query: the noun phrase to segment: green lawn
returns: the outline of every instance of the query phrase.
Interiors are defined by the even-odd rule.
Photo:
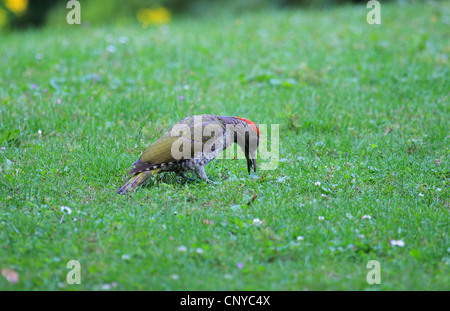
[[[0,146],[0,222],[0,269],[17,271],[20,280],[13,285],[0,275],[0,290],[100,290],[104,289],[201,290],[450,290],[449,194],[450,176],[449,40],[450,4],[381,5],[382,25],[367,25],[365,5],[316,11],[264,11],[235,16],[225,15],[212,18],[174,18],[168,26],[143,29],[135,23],[105,27],[77,26],[0,34]],[[217,185],[186,181],[169,174],[159,176],[131,196],[119,196],[115,193],[126,180],[128,167],[137,159],[142,151],[171,125],[185,116],[204,113],[241,116],[262,124],[280,124],[280,160],[277,170],[258,171],[259,179],[248,177],[245,160],[216,160],[207,166],[207,174]],[[81,263],[81,285],[66,284],[67,262],[73,259]],[[369,285],[366,280],[368,260],[379,260],[381,267],[381,284]],[[61,210],[61,206],[71,207],[71,216]],[[391,240],[404,241],[404,246],[391,245]],[[257,197],[253,203],[246,205],[255,193]],[[258,226],[253,222],[257,217],[263,222]]]

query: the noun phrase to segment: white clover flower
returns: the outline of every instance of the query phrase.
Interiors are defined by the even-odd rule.
[[[360,218],[363,219],[371,219],[371,216],[369,215],[364,215]]]
[[[179,278],[180,277],[176,274],[173,274],[171,277],[173,278],[171,279],[178,280]]]
[[[390,243],[392,246],[396,246],[403,247],[405,246],[405,242],[402,240],[391,240]]]
[[[441,188],[437,188],[436,191],[441,192],[443,190]]]
[[[60,208],[62,212],[64,212],[70,215],[72,213],[72,209],[69,207],[65,206],[61,206],[61,208]]]
[[[178,251],[182,252],[186,252],[187,251],[187,247],[185,246],[179,246],[178,249]]]
[[[111,53],[115,53],[116,51],[116,47],[112,45],[108,45],[110,46],[107,46],[106,50]]]
[[[203,252],[204,252],[202,248],[198,247],[196,250],[197,253],[199,254],[203,254]]]
[[[324,216],[318,216],[318,219],[322,221],[323,219],[324,221]]]
[[[121,258],[123,259],[121,260],[129,260],[131,258],[130,255],[126,254],[123,254]]]
[[[42,135],[42,130],[40,128],[38,131],[39,136],[40,135]]]
[[[421,197],[423,197],[425,196],[421,193],[419,193],[420,198]]]
[[[258,226],[262,225],[264,223],[258,218],[254,218],[252,223],[253,225]]]
[[[119,43],[122,44],[127,44],[128,42],[128,37],[124,36],[121,36],[119,39]]]
[[[317,182],[316,181],[314,185],[317,187],[318,187],[322,184],[318,181]]]
[[[104,284],[101,286],[102,290],[110,290],[111,289],[111,285],[109,284]]]
[[[299,236],[298,235],[297,240],[300,241],[304,240],[304,237],[303,236]]]

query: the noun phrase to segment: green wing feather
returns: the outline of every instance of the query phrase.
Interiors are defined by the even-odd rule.
[[[225,129],[224,124],[216,120],[209,119],[203,122],[198,124],[194,128],[194,123],[192,118],[188,119],[184,119],[178,123],[181,124],[186,124],[189,128],[191,135],[190,139],[181,135],[172,136],[172,128],[170,128],[166,134],[152,144],[144,151],[139,159],[139,162],[150,164],[158,164],[171,162],[179,160],[173,157],[172,152],[172,146],[175,141],[181,139],[183,144],[191,144],[191,157],[194,157],[194,145],[195,141],[194,136],[196,132],[202,133],[203,129],[209,124],[217,124],[222,131]],[[201,136],[202,141],[198,141],[202,145],[214,136],[218,136],[218,133],[203,133],[202,138]],[[197,127],[203,127],[200,129]]]
[[[185,139],[178,137],[162,137],[156,141],[147,148],[142,154],[139,159],[140,162],[145,163],[158,164],[171,162],[176,160],[172,154],[172,144],[179,139]],[[190,141],[186,141],[186,143],[190,143]]]
[[[157,170],[141,172],[141,173],[135,175],[116,192],[118,194],[126,194],[126,193],[134,190],[139,186],[145,182],[151,175],[155,175],[162,169],[157,169]]]
[[[168,130],[167,133],[153,143],[143,152],[138,161],[134,162],[135,168],[130,173],[142,166],[146,166],[147,170],[149,165],[155,165],[172,162],[179,160],[174,158],[172,152],[172,146],[174,142],[181,139],[180,144],[191,144],[191,157],[193,157],[195,152],[194,147],[195,140],[194,137],[197,132],[202,133],[201,141],[198,141],[203,147],[207,141],[211,142],[211,138],[215,138],[213,142],[216,146],[217,151],[221,152],[224,147],[219,145],[224,141],[219,139],[219,135],[223,135],[223,133],[205,133],[205,127],[210,124],[218,125],[217,130],[223,132],[225,131],[225,124],[224,120],[219,120],[218,116],[206,115],[202,115],[202,123],[194,123],[194,116],[185,118],[176,124],[186,124],[191,132],[191,137],[183,137],[181,133],[173,136],[172,131],[175,125]],[[151,175],[155,175],[163,169],[161,168],[157,168],[149,171],[138,171],[126,184],[121,187],[117,193],[123,194],[135,189],[147,180]],[[221,117],[224,118],[232,118],[230,117]]]

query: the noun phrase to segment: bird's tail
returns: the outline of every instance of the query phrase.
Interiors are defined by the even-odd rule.
[[[125,194],[130,191],[135,189],[142,184],[152,175],[152,176],[157,174],[161,169],[155,169],[157,170],[148,171],[144,171],[135,175],[117,191],[117,194]]]

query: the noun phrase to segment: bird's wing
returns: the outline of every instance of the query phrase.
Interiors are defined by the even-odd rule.
[[[195,123],[192,117],[181,120],[178,124],[185,125],[184,129],[187,129],[191,132],[186,137],[186,133],[182,133],[176,130],[172,132],[173,127],[159,139],[150,145],[142,154],[137,162],[135,162],[135,168],[130,171],[130,175],[147,169],[155,169],[160,167],[160,164],[164,164],[181,160],[180,155],[183,151],[184,146],[190,145],[190,154],[188,158],[193,158],[196,151],[195,143],[199,143],[202,148],[208,146],[207,151],[211,151],[217,153],[223,150],[222,141],[218,138],[222,138],[225,128],[223,124],[217,120],[209,118],[203,118],[201,122]],[[177,154],[172,151],[172,147],[177,148],[180,153]],[[198,133],[199,137],[196,136]]]
[[[175,158],[172,153],[172,147],[173,143],[177,141],[187,144],[192,144],[192,142],[189,138],[170,136],[164,136],[159,139],[149,146],[142,154],[139,159],[139,162],[149,164],[158,164],[171,162],[175,161],[180,160]]]
[[[216,117],[208,115],[201,115],[195,116],[187,117],[183,119],[169,129],[163,137],[172,137],[172,135],[181,136],[176,129],[175,126],[179,126],[179,129],[182,130],[188,127],[192,141],[201,141],[203,145],[212,138],[216,138],[220,135],[224,135],[225,127],[224,123],[217,119]],[[201,120],[201,123],[196,121]],[[197,120],[195,118],[199,118]]]

